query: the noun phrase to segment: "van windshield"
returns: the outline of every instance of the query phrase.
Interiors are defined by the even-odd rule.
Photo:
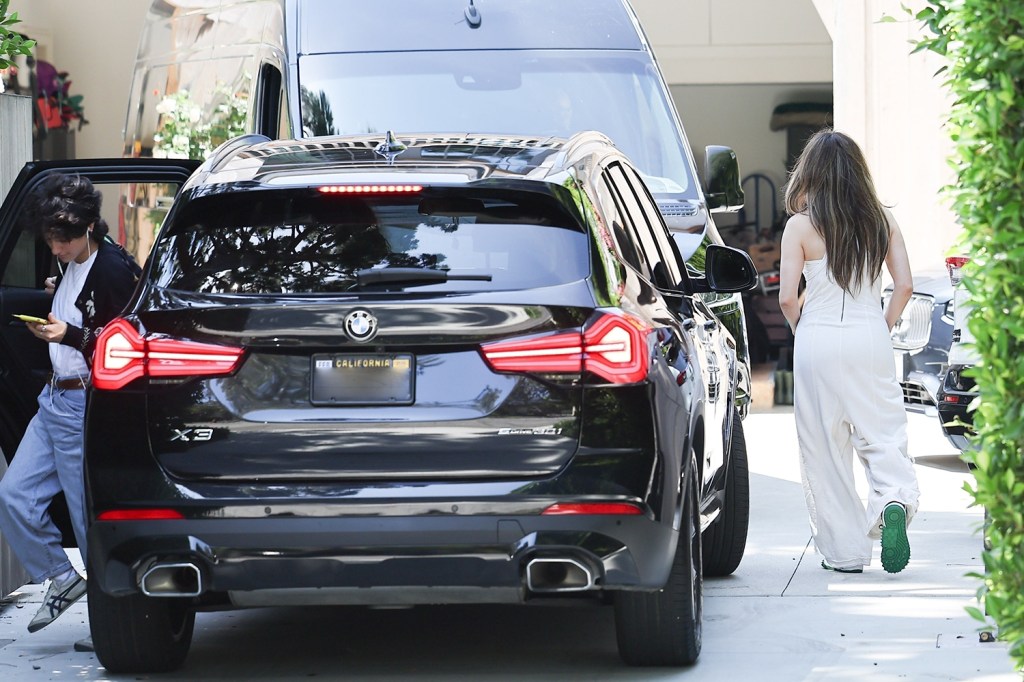
[[[690,176],[684,143],[658,75],[646,54],[632,51],[466,50],[311,55],[300,57],[302,136],[367,133],[477,133],[567,137],[581,130],[599,130],[608,136],[636,165],[652,193],[696,199],[695,183]]]

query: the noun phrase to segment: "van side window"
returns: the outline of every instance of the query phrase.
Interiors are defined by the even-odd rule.
[[[287,127],[282,128],[282,124],[286,124],[287,118],[283,111],[285,103],[281,71],[274,65],[269,63],[264,63],[261,67],[256,95],[257,99],[254,117],[255,127],[255,132],[266,135],[272,139],[278,139],[289,136],[287,132]]]
[[[129,156],[204,159],[214,148],[227,139],[248,132],[248,118],[255,84],[243,57],[154,66],[137,70],[132,86],[132,102],[137,102],[137,109],[129,114],[137,119],[129,120],[128,131],[134,131],[134,139],[126,142],[131,147],[125,150]]]

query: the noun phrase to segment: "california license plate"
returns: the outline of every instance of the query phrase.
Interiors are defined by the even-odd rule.
[[[311,359],[311,402],[315,405],[361,405],[365,406],[388,405],[408,405],[414,402],[414,390],[415,362],[412,354],[316,354]]]

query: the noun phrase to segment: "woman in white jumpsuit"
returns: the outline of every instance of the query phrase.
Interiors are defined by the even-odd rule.
[[[911,554],[906,528],[917,508],[919,492],[913,464],[907,453],[907,420],[900,387],[896,379],[890,331],[911,296],[912,280],[905,245],[895,220],[877,199],[863,155],[851,138],[827,129],[809,139],[786,187],[786,207],[791,216],[782,237],[780,305],[795,333],[794,362],[794,404],[802,478],[813,538],[825,569],[857,573],[870,564],[873,540],[881,537],[883,569],[894,574],[905,568]],[[855,453],[864,467],[868,486],[866,509],[856,489],[853,466]],[[894,293],[885,312],[881,306],[881,266],[883,261],[894,281]],[[807,282],[802,300],[798,293],[801,273]]]

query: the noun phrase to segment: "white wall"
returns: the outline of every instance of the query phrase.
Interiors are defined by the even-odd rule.
[[[950,97],[936,73],[944,62],[932,53],[911,54],[911,42],[921,35],[920,25],[907,17],[893,0],[833,0],[834,23],[843,30],[836,32],[835,57],[835,126],[851,135],[863,146],[882,201],[891,206],[906,238],[913,270],[943,270],[945,256],[961,232],[951,208],[939,194],[942,187],[956,180],[947,163],[952,144],[942,126],[950,108]],[[898,18],[898,22],[885,23],[878,21],[885,14]],[[912,6],[923,4],[919,1],[905,3]]]
[[[133,63],[138,45],[140,30],[149,6],[149,0],[12,0],[9,11],[17,11],[22,22],[16,28],[44,41],[39,57],[52,63],[59,71],[68,71],[71,82],[70,95],[81,94],[86,119],[90,122],[76,132],[76,157],[121,156],[125,115]]]
[[[632,0],[632,4],[654,48],[666,79],[672,84],[815,83],[830,82],[832,78],[832,42],[811,0]]]

